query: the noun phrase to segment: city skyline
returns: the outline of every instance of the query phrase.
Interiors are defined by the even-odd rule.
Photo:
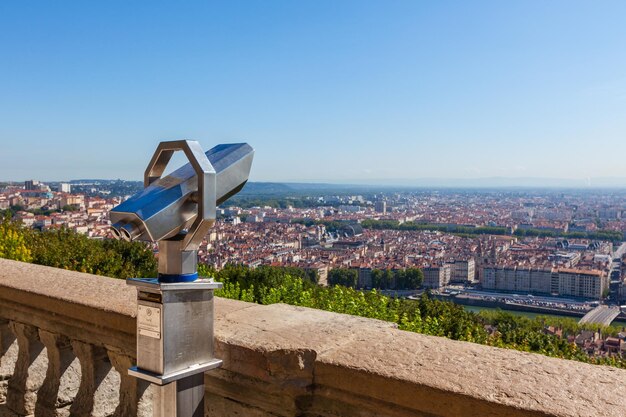
[[[621,21],[626,4],[608,1],[600,7],[582,2],[473,3],[341,2],[204,3],[132,5],[123,3],[58,5],[46,3],[5,3],[0,6],[0,20],[5,36],[0,41],[0,51],[7,60],[0,70],[3,98],[0,105],[0,178],[17,181],[33,178],[51,181],[78,178],[106,178],[139,179],[158,141],[185,138],[198,140],[207,149],[217,143],[247,141],[257,150],[251,181],[408,184],[425,179],[535,178],[558,178],[592,183],[596,178],[612,178],[618,183],[626,177],[623,156],[626,152],[626,77],[626,57],[622,52],[626,31]]]

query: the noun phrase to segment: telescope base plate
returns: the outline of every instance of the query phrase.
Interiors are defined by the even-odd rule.
[[[222,288],[223,284],[220,282],[216,282],[212,279],[202,278],[197,279],[191,282],[176,282],[170,283],[162,282],[157,278],[130,278],[125,281],[129,285],[160,291],[173,290],[213,290]]]
[[[219,359],[214,359],[214,360],[206,363],[194,365],[179,371],[173,372],[163,375],[158,374],[145,370],[141,369],[135,366],[128,369],[128,374],[137,378],[142,379],[154,384],[161,386],[196,374],[205,372],[209,370],[221,367],[223,361]]]

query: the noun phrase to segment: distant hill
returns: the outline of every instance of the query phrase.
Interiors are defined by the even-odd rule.
[[[461,188],[575,188],[579,189],[600,188],[626,188],[626,178],[592,178],[570,179],[551,178],[519,177],[515,178],[501,177],[489,177],[485,178],[431,178],[411,179],[391,181],[381,181],[381,184],[392,183],[395,185],[400,185],[418,187],[446,188],[450,187]]]
[[[118,183],[139,184],[143,185],[143,181],[136,181],[116,179],[75,179],[68,182],[71,184],[111,184]],[[49,182],[52,183],[59,183],[58,182]]]
[[[309,194],[335,194],[358,193],[364,193],[370,191],[376,192],[390,189],[391,187],[383,185],[374,186],[361,184],[339,184],[317,183],[285,183],[263,182],[248,182],[244,188],[239,194],[241,196],[272,196],[290,194],[304,195]]]
[[[295,190],[288,185],[282,183],[260,182],[248,182],[240,192],[239,195],[247,195],[270,194],[281,194],[290,192]]]

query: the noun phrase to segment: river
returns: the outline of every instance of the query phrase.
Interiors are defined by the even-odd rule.
[[[546,314],[529,312],[510,310],[505,310],[501,309],[499,310],[505,311],[514,315],[526,317],[532,319],[536,318],[538,316],[543,316],[559,318],[570,318],[575,320],[579,319],[575,317],[551,314]],[[494,311],[498,310],[498,309],[489,307],[469,306],[463,305],[463,308],[468,311],[471,311],[477,313],[484,310],[489,311]],[[611,325],[618,327],[626,327],[626,321],[620,321],[614,320]]]

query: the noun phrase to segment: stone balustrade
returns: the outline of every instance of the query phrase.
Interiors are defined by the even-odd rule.
[[[23,416],[29,415],[46,416],[68,415],[77,416],[124,416],[149,415],[151,410],[150,392],[146,383],[128,376],[126,370],[134,363],[135,351],[134,295],[122,280],[116,280],[36,265],[0,260],[0,401],[5,403],[4,414]]]
[[[400,331],[391,323],[284,305],[264,306],[229,300],[216,299],[216,355],[224,360],[224,367],[205,373],[207,416],[359,416],[363,417],[386,416],[626,416],[626,371]],[[135,354],[135,289],[118,280],[0,259],[0,416],[142,416],[151,414],[151,388],[144,383],[128,376],[126,370],[133,363]]]

